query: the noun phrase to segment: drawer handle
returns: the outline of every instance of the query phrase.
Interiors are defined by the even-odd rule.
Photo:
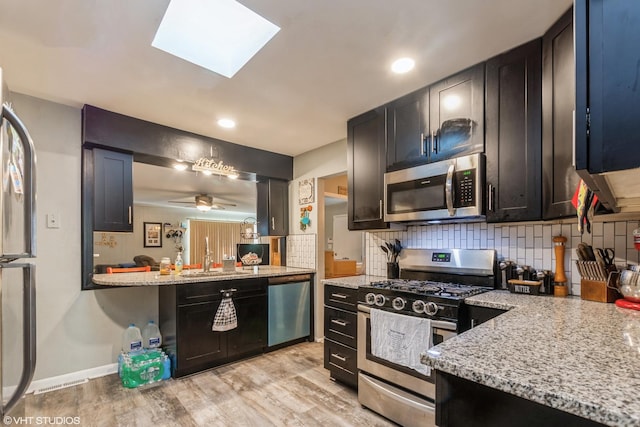
[[[335,353],[331,353],[331,357],[333,357],[343,362],[346,362],[346,358],[341,356],[340,355]]]
[[[342,320],[338,319],[331,319],[331,323],[338,324],[336,325],[343,326],[347,326],[348,323]]]
[[[334,293],[330,296],[337,298],[343,299],[347,299],[348,297],[348,295],[340,294],[336,294]]]

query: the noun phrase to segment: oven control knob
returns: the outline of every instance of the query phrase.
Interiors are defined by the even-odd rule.
[[[380,306],[384,306],[386,300],[385,296],[381,294],[377,294],[376,296],[375,294],[375,305]]]
[[[375,303],[375,298],[376,298],[374,293],[367,293],[365,297],[365,300],[366,304],[370,305],[374,305]]]
[[[417,300],[413,302],[412,307],[413,311],[417,313],[424,313],[425,309],[425,303],[421,300]]]
[[[424,312],[429,315],[434,315],[437,313],[438,309],[438,307],[436,303],[432,302],[427,302],[425,305],[425,307]]]
[[[400,297],[396,297],[392,302],[392,306],[395,310],[400,311],[400,310],[404,309],[406,303],[405,300]]]

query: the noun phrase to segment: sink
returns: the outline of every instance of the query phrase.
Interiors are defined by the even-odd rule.
[[[201,271],[184,271],[180,274],[184,277],[210,277],[225,276],[246,275],[251,273],[242,271],[233,271],[229,272],[219,271],[211,271],[207,272]]]

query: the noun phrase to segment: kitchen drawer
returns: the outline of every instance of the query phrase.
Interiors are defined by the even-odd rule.
[[[259,279],[237,279],[229,280],[186,284],[177,286],[177,305],[185,305],[222,299],[221,291],[227,289],[237,289],[233,294],[234,297],[241,297],[247,294],[253,295],[262,291],[266,294],[266,281]]]
[[[324,367],[331,372],[331,377],[337,380],[341,381],[354,387],[357,387],[357,350],[325,338],[324,347]]]
[[[324,333],[325,337],[356,349],[357,325],[357,314],[343,310],[330,307],[325,307],[324,316]]]
[[[357,312],[357,289],[343,287],[332,285],[325,285],[324,292],[324,301],[325,305],[334,307],[353,312]]]

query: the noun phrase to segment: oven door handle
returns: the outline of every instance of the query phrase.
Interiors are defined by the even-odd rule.
[[[446,203],[449,216],[455,216],[455,211],[453,199],[454,199],[453,190],[453,175],[455,171],[455,164],[451,164],[448,169],[446,177],[445,187]]]
[[[458,329],[456,323],[452,322],[445,321],[439,320],[431,320],[431,327],[435,329],[441,329],[454,332]],[[371,309],[371,307],[362,304],[358,304],[357,307],[358,311],[364,314],[365,318],[369,316]]]

